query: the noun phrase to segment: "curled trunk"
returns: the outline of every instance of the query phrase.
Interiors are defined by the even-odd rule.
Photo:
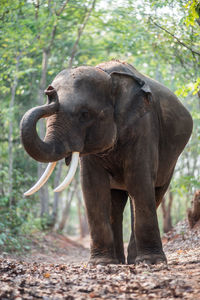
[[[26,113],[22,119],[20,126],[21,130],[21,139],[25,149],[29,155],[38,161],[43,162],[53,162],[63,158],[66,151],[65,146],[61,143],[57,144],[53,141],[46,138],[45,141],[41,140],[37,133],[36,127],[38,119],[44,118],[50,116],[54,114],[58,111],[59,105],[57,93],[53,87],[49,86],[45,93],[48,95],[48,103],[45,105],[36,107],[30,110]]]

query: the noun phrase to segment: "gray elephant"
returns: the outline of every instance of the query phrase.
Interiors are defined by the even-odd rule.
[[[80,155],[82,188],[86,207],[91,237],[91,255],[90,262],[95,264],[124,263],[125,259],[123,243],[122,228],[123,211],[127,201],[128,196],[131,198],[134,210],[134,219],[128,251],[128,263],[146,262],[152,264],[166,261],[162,246],[158,225],[156,210],[160,203],[169,185],[177,159],[183,150],[192,132],[192,119],[189,113],[172,92],[161,84],[143,75],[132,66],[126,63],[117,61],[111,61],[94,67],[80,67],[63,71],[57,75],[46,91],[48,98],[48,104],[29,110],[24,116],[21,122],[21,138],[24,146],[29,155],[39,162],[49,162],[48,169],[41,180],[26,195],[33,193],[46,181],[58,160],[65,158],[67,163],[71,162],[70,170],[66,180],[56,191],[62,190],[72,180]],[[36,131],[36,124],[39,119],[47,117],[46,134],[44,141],[39,138]]]

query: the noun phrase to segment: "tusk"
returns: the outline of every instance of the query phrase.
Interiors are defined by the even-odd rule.
[[[52,173],[55,167],[57,162],[51,162],[53,163],[49,163],[45,171],[41,177],[35,185],[26,192],[25,191],[24,196],[28,196],[33,194],[39,190],[46,182]]]
[[[79,156],[79,152],[73,152],[72,155],[72,159],[70,165],[69,171],[66,177],[62,183],[56,188],[55,187],[54,192],[59,192],[65,189],[71,182],[75,174],[76,170],[78,166]]]

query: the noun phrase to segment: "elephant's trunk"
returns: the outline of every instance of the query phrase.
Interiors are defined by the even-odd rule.
[[[61,143],[57,144],[54,142],[56,141],[48,140],[48,138],[44,141],[41,140],[38,135],[36,130],[36,126],[37,122],[40,118],[44,118],[50,116],[54,114],[58,111],[59,106],[58,97],[56,90],[50,85],[45,92],[48,97],[48,103],[45,105],[36,107],[28,111],[23,117],[20,124],[21,132],[21,139],[25,149],[31,157],[38,161],[43,162],[53,162],[63,158],[66,152],[65,146]]]

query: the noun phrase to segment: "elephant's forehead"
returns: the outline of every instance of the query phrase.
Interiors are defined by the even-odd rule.
[[[61,87],[65,87],[69,89],[78,88],[82,88],[86,87],[86,85],[90,84],[91,86],[94,85],[106,85],[110,81],[110,77],[108,74],[101,70],[97,68],[91,67],[79,67],[74,69],[68,70],[64,70],[57,75],[51,84],[56,88],[57,92]]]
[[[78,83],[70,85],[65,85],[59,86],[58,90],[55,86],[57,91],[59,100],[61,103],[64,99],[65,102],[85,102],[89,99],[95,99],[104,98],[107,94],[108,93],[107,89],[104,89],[93,83],[88,82],[86,83],[78,82]]]
[[[111,79],[106,73],[100,70],[90,67],[79,67],[81,68],[73,69],[70,71],[65,70],[58,74],[52,83],[53,86],[57,91],[59,99],[59,102],[65,104],[70,103],[74,103],[74,105],[79,104],[91,104],[95,102],[102,102],[110,93],[110,83]]]
[[[104,106],[104,99],[101,97],[96,93],[93,91],[88,90],[87,92],[83,91],[80,89],[78,92],[74,93],[72,89],[72,91],[67,91],[64,89],[60,89],[58,93],[59,100],[60,104],[64,107],[68,107],[72,111],[78,110],[84,107],[87,108],[95,108],[102,107],[103,104]]]
[[[93,91],[90,91],[90,90],[86,92],[81,90],[81,89],[76,92],[66,91],[62,89],[60,89],[58,93],[59,100],[60,106],[60,110],[64,110],[66,112],[73,113],[71,114],[76,113],[84,109],[89,110],[91,110],[99,112],[105,108],[109,103],[109,97],[101,96],[98,92],[93,89]]]

